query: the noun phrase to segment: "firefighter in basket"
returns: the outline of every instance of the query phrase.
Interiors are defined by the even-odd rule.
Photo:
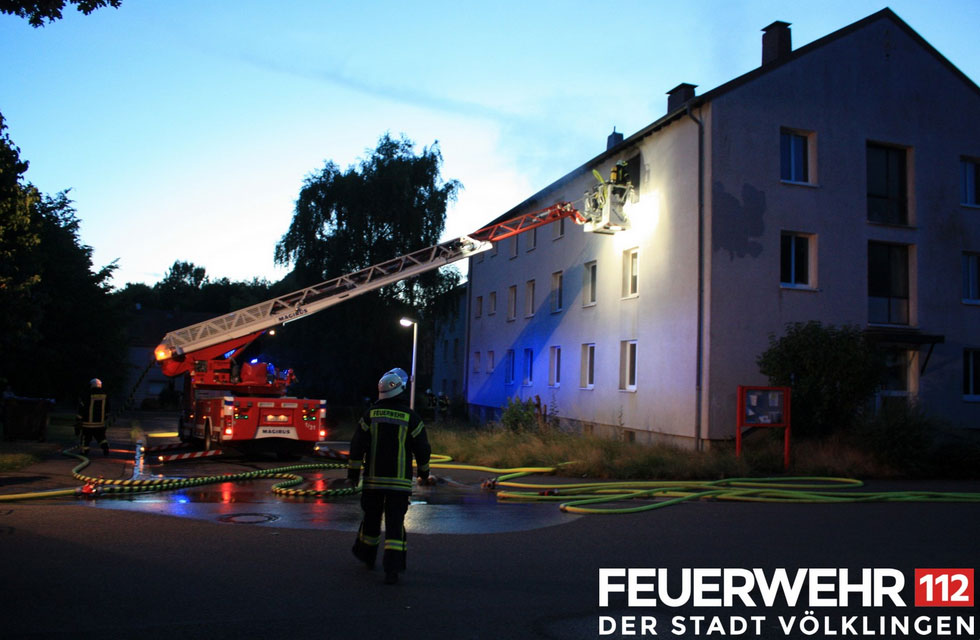
[[[417,463],[419,483],[430,484],[429,465],[431,450],[421,417],[410,408],[404,394],[409,376],[401,369],[392,369],[381,377],[378,384],[378,400],[363,415],[351,441],[348,468],[348,480],[356,486],[363,472],[361,503],[364,516],[351,552],[369,568],[373,568],[381,539],[382,516],[385,524],[383,564],[386,584],[395,584],[406,567],[406,535],[404,520],[412,490],[412,457]]]

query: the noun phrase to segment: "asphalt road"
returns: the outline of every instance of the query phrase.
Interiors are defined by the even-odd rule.
[[[357,520],[357,498],[328,503],[270,497],[265,480],[239,486],[160,494],[127,502],[63,498],[0,503],[0,638],[358,638],[413,639],[641,637],[639,617],[654,617],[660,638],[820,638],[830,634],[784,633],[776,616],[805,616],[804,607],[707,609],[630,607],[623,595],[613,594],[608,608],[598,607],[598,570],[603,567],[684,569],[723,568],[801,569],[810,567],[897,568],[908,577],[903,597],[911,604],[914,568],[978,566],[980,511],[977,504],[923,503],[797,505],[713,502],[691,503],[637,515],[573,516],[558,513],[555,505],[496,504],[490,497],[449,484],[419,491],[409,516],[409,569],[398,586],[385,586],[381,571],[368,571],[349,555]],[[71,461],[55,458],[0,480],[0,494],[72,486]],[[867,489],[980,492],[980,481],[965,482],[869,483]],[[86,473],[114,479],[132,476],[132,459],[121,449],[105,460],[97,454]],[[760,628],[739,634],[707,632],[707,620],[764,615]],[[950,610],[851,608],[817,613],[865,615],[874,623],[881,615],[937,615]],[[600,615],[622,622],[624,616],[637,616],[636,634],[599,635]],[[270,463],[199,461],[196,474],[229,473],[237,466],[277,466]],[[221,518],[242,513],[278,514],[275,523],[256,518]],[[670,624],[676,615],[687,619],[683,632]],[[110,441],[125,442],[128,432],[110,432]],[[696,616],[706,617],[699,630],[692,625]]]
[[[597,638],[599,615],[657,615],[659,637],[731,637],[717,634],[672,633],[667,620],[674,615],[769,615],[761,633],[741,637],[818,637],[782,633],[774,619],[776,613],[803,615],[803,611],[729,609],[724,611],[631,609],[620,595],[605,610],[598,607],[597,588],[599,567],[662,567],[671,570],[699,567],[785,568],[824,567],[893,567],[910,574],[915,567],[975,567],[978,563],[980,511],[975,504],[877,504],[799,505],[693,502],[647,514],[579,517],[548,527],[502,533],[409,534],[409,569],[398,586],[383,586],[381,571],[367,571],[350,557],[351,533],[337,530],[228,524],[134,511],[102,508],[86,502],[39,501],[0,504],[0,638],[408,638],[418,640],[433,638]],[[918,483],[915,488],[980,492],[980,482],[935,484]],[[907,485],[877,483],[873,489],[911,488]],[[858,612],[893,614],[895,609]]]

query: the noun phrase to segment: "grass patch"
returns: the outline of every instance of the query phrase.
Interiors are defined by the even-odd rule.
[[[755,434],[743,443],[743,455],[736,459],[733,443],[714,443],[709,450],[699,452],[662,444],[650,445],[568,434],[555,430],[512,430],[492,426],[480,429],[437,428],[429,427],[429,437],[434,452],[449,455],[455,462],[501,468],[562,465],[557,474],[570,477],[634,480],[710,480],[735,477],[801,476],[877,478],[909,476],[908,470],[864,449],[851,438],[834,436],[818,439],[800,439],[793,442],[790,468],[784,471],[782,433],[771,430]]]
[[[430,429],[429,436],[434,452],[451,456],[456,462],[501,468],[562,465],[559,474],[574,477],[632,479],[705,479],[748,475],[752,469],[748,459],[735,460],[733,452],[719,451],[696,452],[663,445],[642,445],[592,437],[565,434],[561,432],[495,429],[475,430],[436,429]]]
[[[40,461],[40,458],[32,454],[26,453],[0,453],[0,472],[8,472],[17,471]]]

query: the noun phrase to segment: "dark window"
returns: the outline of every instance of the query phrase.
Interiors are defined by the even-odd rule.
[[[641,156],[638,154],[626,161],[625,172],[624,179],[632,185],[634,189],[638,192],[640,186],[641,164]]]
[[[961,201],[963,204],[980,205],[980,162],[973,160],[962,159],[961,163],[962,183],[962,190]]]
[[[964,253],[962,261],[963,278],[962,276],[963,299],[968,300],[980,300],[980,254],[972,253]]]
[[[780,141],[781,165],[781,180],[797,182],[809,182],[808,151],[808,139],[806,135],[783,130]]]
[[[900,225],[908,225],[906,158],[906,149],[881,146],[869,143],[867,147],[867,174],[868,220],[872,222]]]
[[[970,349],[965,349],[964,353],[963,374],[964,372],[963,385],[963,395],[980,396],[980,350]]]
[[[869,323],[909,324],[909,251],[907,246],[870,242],[868,246],[868,273]]]
[[[809,269],[809,246],[810,240],[808,236],[792,234],[782,234],[781,239],[781,259],[780,282],[784,284],[810,286]]]
[[[902,392],[909,392],[910,352],[902,350],[887,350],[884,354],[885,365],[884,376],[881,389],[885,391]]]

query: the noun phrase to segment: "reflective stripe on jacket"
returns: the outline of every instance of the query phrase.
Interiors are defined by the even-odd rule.
[[[349,469],[364,469],[363,488],[368,489],[380,489],[411,492],[413,475],[412,466],[413,456],[422,475],[428,474],[431,451],[424,425],[419,415],[402,402],[398,397],[378,401],[363,416],[351,442]]]
[[[108,402],[107,395],[101,392],[95,393],[90,392],[80,406],[81,414],[81,425],[84,427],[100,427],[105,426],[107,411],[108,413]]]

